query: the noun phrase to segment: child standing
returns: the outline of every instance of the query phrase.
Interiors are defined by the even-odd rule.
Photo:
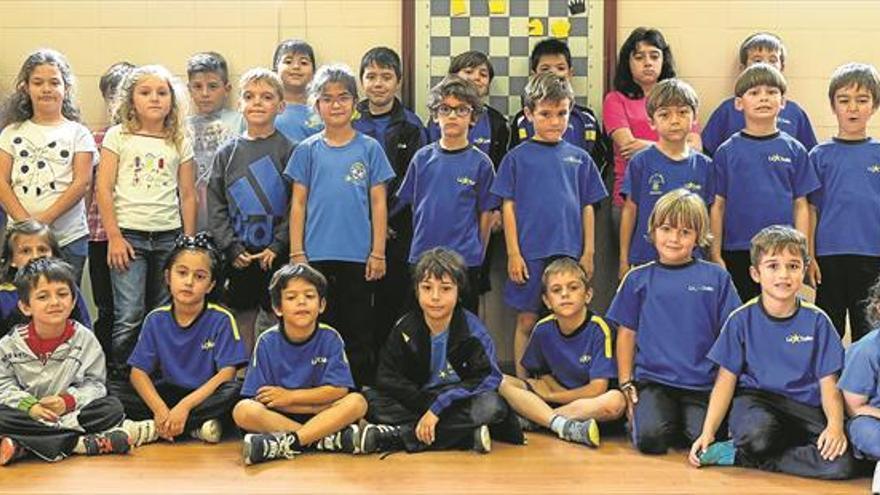
[[[356,423],[365,415],[367,405],[362,395],[351,391],[354,385],[342,338],[332,327],[317,322],[326,307],[327,281],[321,273],[306,264],[287,264],[274,274],[269,287],[273,309],[280,321],[277,325],[259,336],[241,393],[244,398],[234,407],[233,416],[237,426],[248,432],[243,439],[243,460],[246,465],[282,458],[291,459],[306,449],[360,453],[360,429]]]
[[[119,123],[108,130],[102,145],[97,192],[102,221],[108,236],[108,255],[114,299],[114,321],[112,337],[111,373],[117,373],[116,378],[126,377],[125,364],[137,339],[138,329],[147,311],[168,301],[163,270],[181,227],[186,235],[194,233],[197,209],[192,148],[184,133],[182,95],[167,69],[156,65],[138,67],[131,72],[122,84],[114,115]]]
[[[787,226],[775,225],[762,229],[751,242],[751,276],[761,285],[761,295],[731,313],[708,356],[719,368],[702,431],[691,447],[689,459],[694,466],[721,465],[736,465],[823,479],[846,479],[854,474],[856,466],[845,435],[843,398],[837,387],[837,377],[843,366],[844,349],[830,319],[822,310],[798,298],[809,261],[807,241],[803,234]],[[714,443],[716,433],[729,408],[730,440]]]
[[[786,82],[780,71],[768,64],[758,63],[746,68],[737,80],[735,106],[742,111],[745,118],[745,128],[734,135],[718,148],[714,156],[716,184],[715,191],[716,197],[711,209],[713,242],[712,247],[712,260],[726,267],[731,274],[741,299],[746,302],[760,293],[760,288],[750,275],[750,261],[749,248],[751,238],[764,227],[775,224],[792,225],[806,236],[810,227],[809,208],[806,196],[820,187],[816,174],[803,146],[790,136],[777,128],[777,116],[785,101]]]
[[[574,257],[583,266],[589,280],[593,272],[594,236],[594,205],[606,197],[607,193],[595,164],[587,152],[563,140],[574,98],[570,83],[551,72],[534,76],[525,91],[525,112],[535,128],[535,137],[520,144],[506,155],[491,189],[492,193],[503,198],[502,210],[508,258],[508,281],[504,290],[505,302],[518,311],[514,341],[514,355],[517,377],[526,379],[526,371],[520,362],[541,305],[540,275],[552,259],[561,256]]]
[[[18,458],[31,453],[47,461],[59,461],[72,454],[92,455],[129,452],[130,447],[129,435],[123,430],[115,427],[124,418],[122,405],[117,398],[106,396],[104,358],[97,340],[92,332],[69,318],[74,305],[75,282],[71,267],[58,259],[40,258],[22,267],[15,279],[22,310],[32,321],[0,339],[0,432],[0,465],[6,465]]]
[[[0,135],[0,203],[9,217],[9,223],[32,218],[51,227],[59,242],[62,257],[73,266],[75,279],[79,285],[88,249],[88,231],[84,198],[91,180],[95,142],[89,130],[79,122],[80,113],[73,100],[73,75],[65,56],[53,50],[44,49],[31,53],[23,64],[15,81],[15,91],[7,100]]]
[[[316,69],[314,50],[305,40],[293,39],[283,40],[276,48],[273,57],[273,69],[279,76],[283,82],[285,107],[283,113],[276,118],[276,126],[291,142],[298,143],[310,136],[321,131],[324,125],[312,106],[308,104],[309,90],[309,85],[313,78]]]
[[[428,105],[432,117],[441,131],[441,139],[417,151],[397,194],[400,205],[413,205],[413,238],[408,261],[413,265],[424,252],[439,246],[447,247],[462,255],[468,268],[468,287],[460,287],[463,308],[477,314],[479,302],[478,291],[482,264],[489,236],[491,210],[499,206],[498,198],[489,193],[495,173],[490,158],[468,142],[468,131],[479,118],[483,108],[475,86],[471,83],[455,76],[448,76],[431,90]]]
[[[355,382],[360,386],[371,383],[375,367],[376,343],[372,334],[372,281],[381,279],[385,273],[385,242],[387,233],[386,182],[394,177],[394,173],[379,143],[353,129],[351,121],[357,96],[357,80],[346,66],[330,65],[319,69],[310,88],[311,98],[325,125],[324,131],[305,140],[296,147],[284,172],[286,177],[293,182],[290,223],[291,260],[298,263],[309,262],[323,273],[329,281],[326,321],[339,330],[346,344]]]
[[[620,193],[626,197],[621,217],[619,277],[622,279],[631,266],[656,260],[657,252],[647,238],[649,217],[657,200],[667,192],[681,187],[698,194],[707,205],[714,201],[714,180],[713,167],[710,159],[689,146],[687,138],[695,118],[698,105],[697,95],[689,84],[677,79],[668,79],[658,83],[647,98],[647,111],[652,127],[658,134],[659,140],[631,158]]]
[[[811,204],[812,247],[816,261],[810,265],[809,276],[817,290],[816,303],[828,313],[842,338],[846,328],[846,317],[849,313],[852,342],[857,341],[871,329],[865,317],[868,290],[880,274],[880,168],[880,142],[867,136],[867,124],[880,105],[880,76],[874,67],[863,64],[847,64],[838,68],[832,76],[829,91],[830,102],[838,122],[838,135],[810,151],[810,162],[815,166],[821,187],[808,197]]]

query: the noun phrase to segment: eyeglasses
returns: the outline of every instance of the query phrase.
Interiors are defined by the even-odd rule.
[[[463,105],[454,107],[444,104],[442,104],[435,107],[435,111],[441,116],[450,116],[454,112],[457,116],[462,117],[467,117],[473,112],[473,108],[469,106]]]
[[[343,94],[336,97],[328,96],[320,96],[319,99],[320,104],[324,105],[331,106],[335,103],[341,106],[346,106],[352,104],[354,97],[349,94]]]

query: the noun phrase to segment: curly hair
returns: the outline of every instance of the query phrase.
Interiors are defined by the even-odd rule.
[[[114,122],[119,122],[126,133],[136,133],[141,127],[134,107],[133,98],[135,90],[138,84],[148,77],[157,77],[167,83],[171,94],[171,109],[164,119],[163,128],[165,132],[165,140],[180,151],[185,135],[185,117],[187,113],[187,98],[185,88],[177,78],[173,76],[169,70],[159,65],[147,65],[134,68],[125,78],[118,88],[112,116]]]
[[[33,117],[34,113],[33,105],[28,90],[28,84],[32,73],[39,65],[53,65],[60,71],[64,87],[64,97],[62,103],[61,113],[67,120],[80,122],[80,110],[73,101],[75,80],[73,73],[67,60],[60,52],[50,49],[39,49],[30,54],[23,63],[13,85],[15,90],[7,99],[3,106],[2,117],[0,121],[0,130],[10,124],[23,122]]]

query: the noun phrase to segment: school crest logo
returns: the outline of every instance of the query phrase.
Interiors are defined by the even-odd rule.
[[[654,173],[648,178],[649,190],[649,195],[662,195],[664,191],[663,190],[666,181],[664,176],[660,173]]]
[[[201,350],[206,351],[208,351],[214,348],[215,348],[216,344],[213,340],[209,339],[203,342],[201,346]]]
[[[367,170],[366,165],[362,162],[358,161],[351,165],[348,173],[345,178],[347,182],[355,184],[364,184],[366,180],[367,174]]]
[[[774,154],[769,156],[768,157],[768,161],[772,163],[785,163],[789,164],[792,163],[792,159],[788,157],[783,156],[779,154]]]
[[[786,337],[786,342],[792,344],[808,343],[814,340],[813,336],[808,335],[804,335],[794,332]]]
[[[468,187],[475,186],[476,182],[468,177],[464,176],[456,178],[456,182],[459,184]]]
[[[579,360],[578,360],[580,364],[584,365],[588,364],[591,360],[591,355],[585,354],[581,356],[580,356]]]

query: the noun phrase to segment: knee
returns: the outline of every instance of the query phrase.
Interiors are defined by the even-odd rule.
[[[866,456],[872,459],[880,460],[880,420],[872,417],[863,416],[859,416],[850,420],[847,426],[848,433],[853,447]]]
[[[367,414],[368,404],[364,396],[359,393],[354,392],[348,394],[340,400],[340,404],[343,405],[350,410],[353,416],[356,416],[355,421],[361,419]]]
[[[732,431],[734,443],[737,448],[741,449],[748,454],[761,457],[768,454],[772,449],[778,448],[774,433],[771,428],[760,423],[748,423]]]
[[[817,478],[829,480],[843,480],[853,478],[858,472],[859,464],[848,449],[843,455],[832,461],[826,461],[816,472]]]
[[[644,454],[657,455],[665,454],[670,447],[665,429],[660,424],[643,424],[636,427],[633,440],[638,451]]]
[[[508,411],[508,406],[505,400],[496,392],[485,392],[474,397],[471,407],[471,415],[476,424],[488,424],[500,421],[505,417]]]
[[[607,420],[612,420],[617,419],[623,416],[626,410],[626,401],[624,396],[619,390],[614,390],[607,392],[608,396],[601,409],[600,414]]]
[[[263,404],[251,399],[243,399],[237,403],[233,409],[232,414],[233,419],[236,425],[246,430],[250,429],[249,426],[253,424],[259,415],[267,409]]]

